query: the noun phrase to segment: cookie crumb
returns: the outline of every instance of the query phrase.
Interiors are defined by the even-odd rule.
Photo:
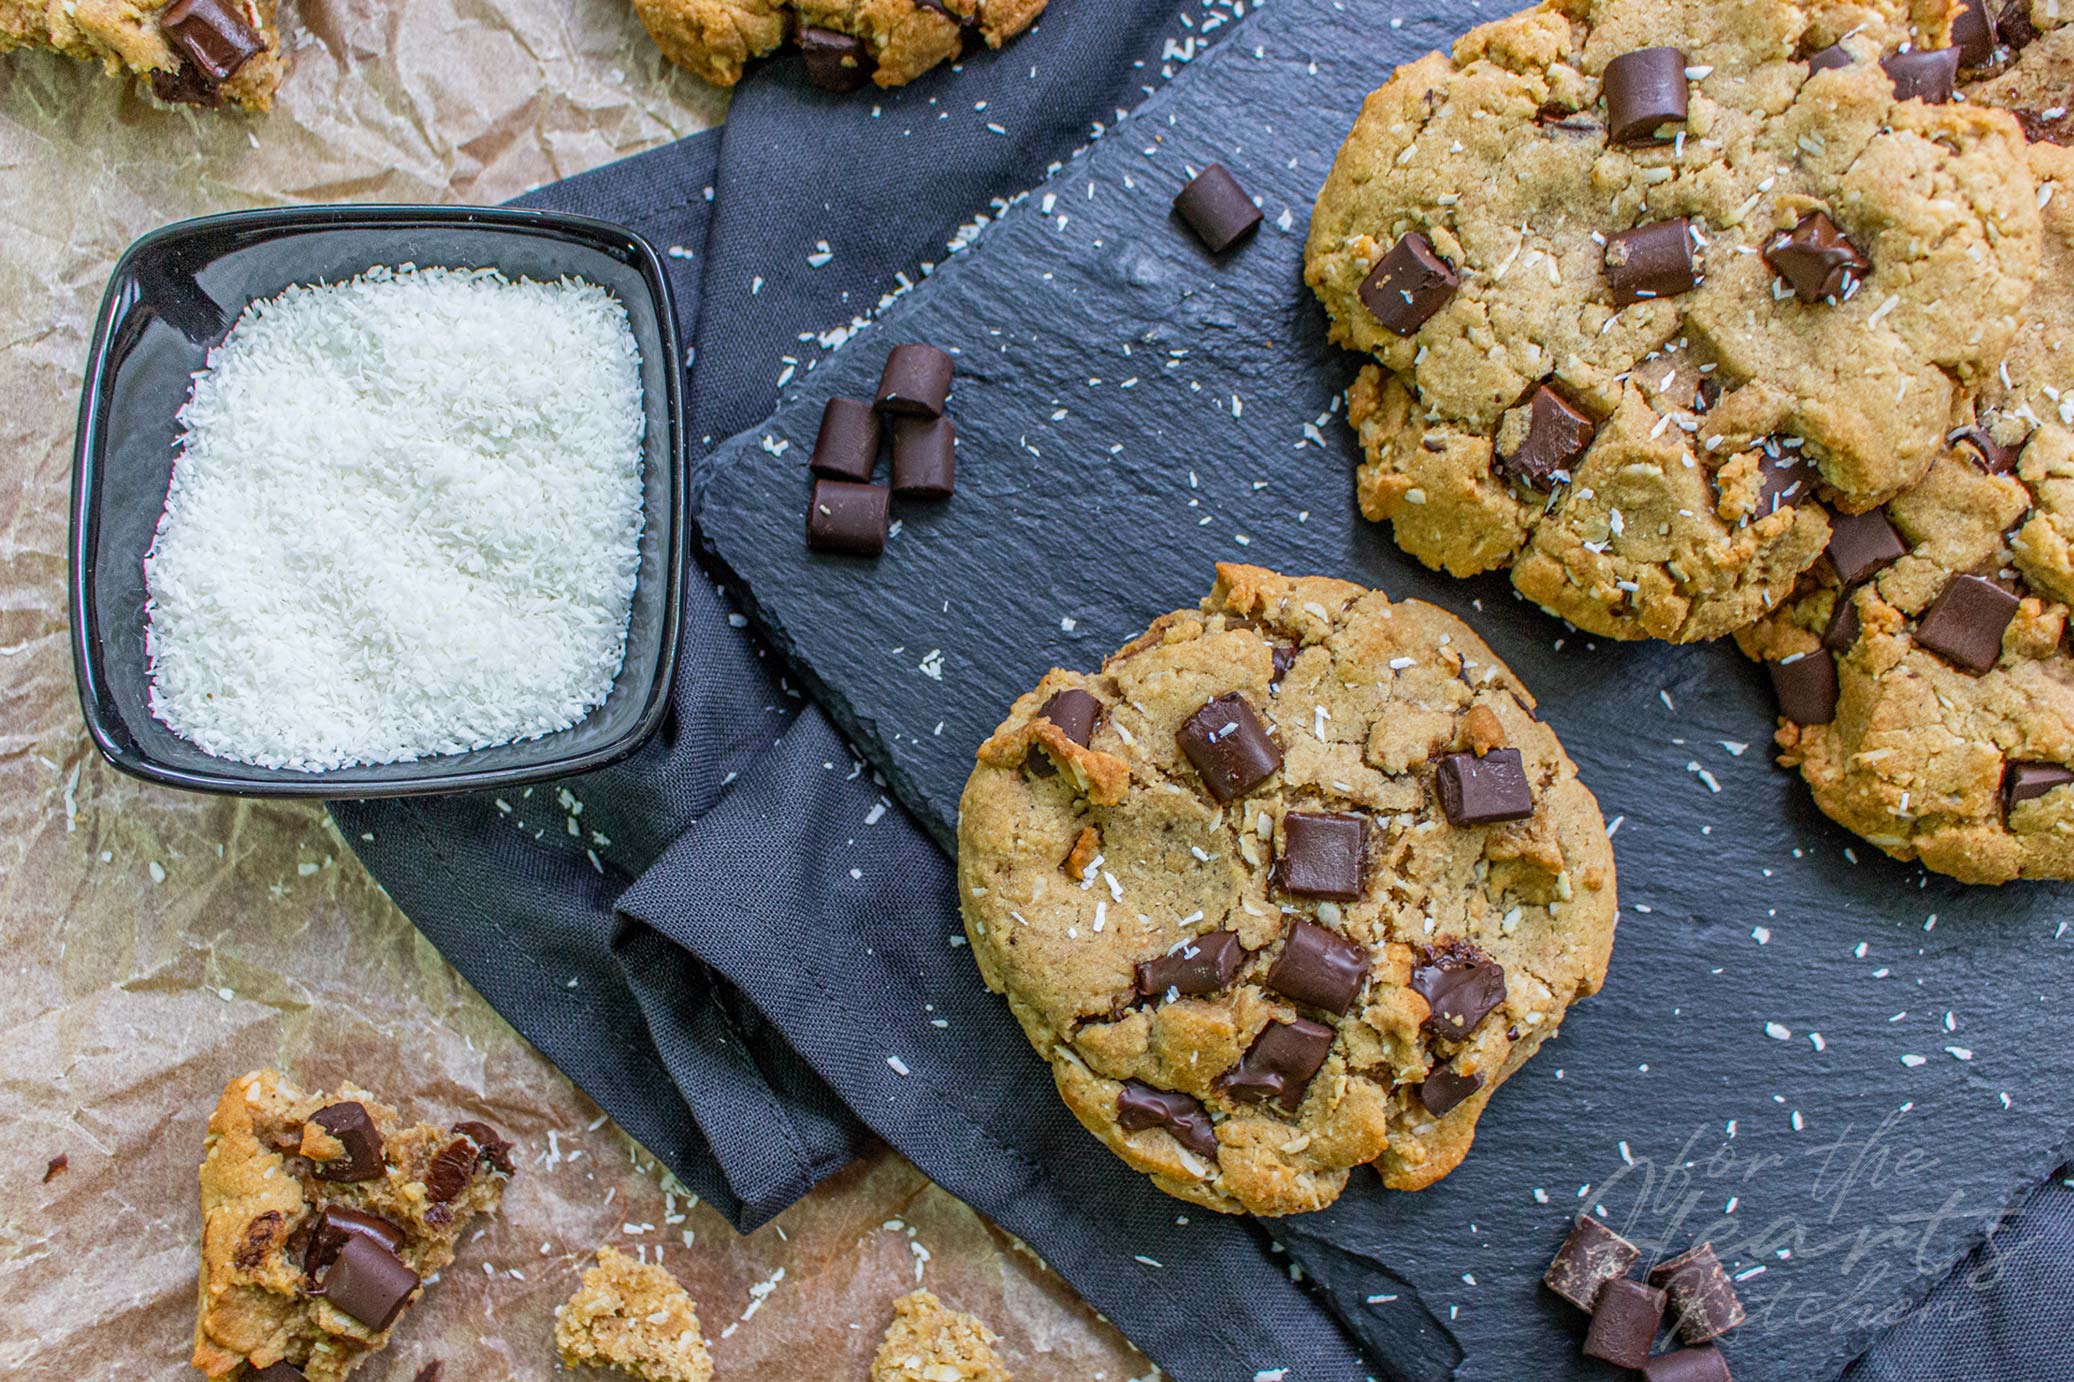
[[[643,1382],[709,1382],[714,1373],[692,1299],[677,1280],[662,1266],[640,1262],[608,1246],[598,1248],[596,1265],[586,1271],[580,1286],[563,1308],[555,1328],[555,1343],[565,1366],[612,1366]]]
[[[49,1159],[42,1180],[43,1184],[48,1184],[69,1169],[69,1158],[68,1154],[61,1153]]]
[[[1484,704],[1471,705],[1464,718],[1464,729],[1468,745],[1480,757],[1506,745],[1504,730],[1494,711]]]
[[[947,1308],[931,1291],[918,1290],[894,1302],[894,1316],[886,1331],[870,1372],[870,1382],[1011,1382],[1011,1376],[993,1348],[998,1337],[975,1316]]]

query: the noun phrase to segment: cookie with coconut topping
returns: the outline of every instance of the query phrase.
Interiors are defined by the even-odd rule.
[[[2037,267],[2036,188],[2012,117],[1949,100],[1951,13],[1940,5],[1577,1],[1543,6],[1475,29],[1452,49],[1405,66],[1367,100],[1314,209],[1305,269],[1339,343],[1373,356],[1348,396],[1364,455],[1357,486],[1362,509],[1423,562],[1461,576],[1509,566],[1522,593],[1578,626],[1606,636],[1684,641],[1721,636],[1753,620],[1784,596],[1828,541],[1824,503],[1849,512],[1875,507],[1921,477],[2008,345]]]
[[[1781,762],[1799,769],[1824,813],[1894,855],[1970,882],[2074,878],[2074,661],[2069,651],[2070,602],[2074,600],[2074,249],[2074,151],[2040,139],[2025,150],[2041,188],[2043,245],[2040,274],[2008,355],[1925,479],[1878,511],[1839,521],[1827,553],[1778,613],[1737,636],[1745,651],[1765,662],[1779,694]],[[1969,99],[2042,116],[2074,97],[2074,28],[2039,36],[2000,76],[1969,88]],[[2025,127],[2049,131],[2052,118]]]
[[[1047,0],[634,0],[635,10],[666,58],[716,85],[731,86],[740,81],[745,65],[796,38],[806,55],[810,77],[819,85],[847,91],[871,81],[884,88],[903,84],[958,54],[969,31],[996,48],[1034,23]]]
[[[982,746],[961,802],[958,875],[966,932],[986,983],[1004,995],[1073,1112],[1110,1149],[1168,1193],[1212,1209],[1286,1215],[1331,1204],[1357,1165],[1374,1161],[1389,1186],[1420,1189],[1460,1163],[1490,1095],[1603,979],[1615,929],[1615,869],[1599,808],[1525,689],[1467,626],[1441,610],[1346,583],[1226,564],[1201,607],[1165,615],[1092,674],[1051,671]]]

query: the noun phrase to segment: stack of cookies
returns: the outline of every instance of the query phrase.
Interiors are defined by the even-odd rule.
[[[2074,352],[2063,352],[2074,229],[2065,180],[2074,40],[2047,3],[1750,0],[1734,4],[1583,0],[1514,14],[1402,69],[1367,101],[1316,204],[1306,270],[1340,343],[1371,356],[1348,397],[1363,450],[1359,502],[1414,557],[1457,575],[1507,568],[1521,594],[1589,633],[1684,642],[1728,636],[1767,665],[1780,699],[1782,762],[1800,768],[1822,810],[1891,854],[1970,881],[2074,877],[2074,669],[2067,636],[2074,556]]]

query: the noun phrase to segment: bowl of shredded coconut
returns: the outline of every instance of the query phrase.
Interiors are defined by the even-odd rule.
[[[74,486],[72,598],[75,660],[86,719],[97,746],[122,769],[200,791],[349,798],[501,787],[591,770],[634,751],[667,713],[686,549],[682,368],[667,279],[653,250],[629,230],[581,217],[476,208],[336,207],[237,213],[174,225],[138,241],[118,264],[100,317],[82,404]]]

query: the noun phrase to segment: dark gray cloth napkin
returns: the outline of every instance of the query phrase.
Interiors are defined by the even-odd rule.
[[[655,740],[625,764],[563,784],[496,796],[333,804],[332,813],[364,863],[441,952],[508,1019],[687,1184],[745,1230],[766,1221],[843,1165],[876,1133],[939,1183],[1030,1244],[1169,1373],[1182,1379],[1344,1379],[1415,1372],[1412,1358],[1362,1358],[1327,1306],[1255,1223],[1192,1210],[1153,1191],[1076,1125],[1000,1001],[985,992],[963,947],[949,862],[882,789],[719,590],[719,572],[700,570],[691,581],[671,710]],[[1168,0],[1059,5],[1022,40],[894,92],[835,97],[806,86],[797,61],[774,62],[739,89],[724,128],[538,191],[521,202],[625,223],[666,251],[693,365],[688,396],[695,455],[768,415],[784,376],[808,368],[834,339],[816,336],[874,308],[902,269],[908,280],[1078,146],[1114,127],[1172,65],[1219,35],[1218,9],[1173,10]],[[1905,1326],[1859,1367],[1862,1378],[2068,1378],[2065,1266],[2046,1289],[2020,1270],[1959,1299],[1987,1321],[1960,1327],[2004,1352],[1942,1350]],[[2074,1258],[2074,1195],[2040,1195],[2044,1267]],[[2056,1339],[2025,1328],[2039,1318],[2059,1320]]]

